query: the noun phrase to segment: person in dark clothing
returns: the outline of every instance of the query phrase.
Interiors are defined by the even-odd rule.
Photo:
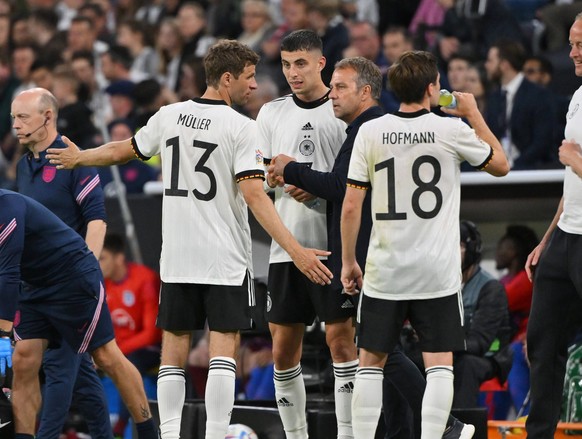
[[[453,408],[476,408],[480,384],[496,376],[502,384],[504,383],[511,368],[512,360],[512,352],[510,348],[511,331],[506,293],[502,284],[480,267],[482,244],[481,236],[477,228],[472,222],[462,221],[460,226],[461,230],[461,252],[462,256],[464,325],[466,337],[466,351],[455,352],[453,365],[455,371]]]

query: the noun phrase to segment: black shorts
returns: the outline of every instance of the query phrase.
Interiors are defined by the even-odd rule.
[[[350,317],[354,317],[356,309],[352,297],[328,286],[323,286],[313,283],[291,262],[270,264],[268,277],[267,318],[269,322],[282,324],[297,323],[312,324],[317,315],[322,323],[337,320],[344,320]]]
[[[252,328],[251,306],[255,306],[254,283],[250,281],[248,273],[241,286],[231,286],[200,284],[176,283],[162,283],[160,295],[160,303],[156,326],[167,331],[189,331],[203,329],[207,320],[210,330],[221,332],[236,332],[240,330]]]
[[[397,345],[404,322],[409,319],[419,338],[419,347],[422,352],[448,352],[466,350],[464,333],[461,323],[461,317],[463,312],[461,292],[441,298],[422,300],[404,300],[400,301],[371,298],[362,293],[360,299],[360,307],[358,311],[357,346],[372,351],[390,353]]]
[[[15,340],[36,339],[47,339],[51,348],[59,347],[63,339],[77,353],[90,352],[114,339],[113,325],[107,305],[102,276],[98,269],[68,282],[37,289],[45,298],[41,300],[20,300],[14,322],[14,328]]]

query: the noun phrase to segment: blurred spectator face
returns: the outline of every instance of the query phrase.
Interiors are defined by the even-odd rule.
[[[196,74],[193,68],[187,64],[182,65],[182,75],[181,75],[178,93],[181,98],[185,99],[189,99],[202,96],[205,90],[199,90],[197,86]]]
[[[528,59],[524,64],[523,68],[523,72],[526,78],[527,79],[532,82],[543,86],[547,86],[551,80],[551,76],[547,72],[543,72],[541,64],[538,60],[532,59]]]
[[[406,39],[404,35],[400,32],[390,32],[384,34],[383,39],[383,51],[384,55],[390,64],[395,63],[402,54],[407,51],[413,50],[413,46],[411,42]]]
[[[4,15],[0,15],[0,47],[7,47],[8,41],[9,41],[10,31],[10,15],[6,15],[2,14]]]
[[[30,33],[27,19],[21,19],[12,23],[11,33],[13,42],[15,45],[19,45],[29,43],[33,40]]]
[[[485,68],[487,72],[488,80],[497,82],[500,81],[502,74],[500,66],[500,60],[498,50],[495,46],[489,49],[487,57],[485,64]]]
[[[125,260],[123,253],[115,254],[107,249],[102,249],[99,259],[99,263],[104,279],[111,279],[114,274],[119,268],[124,266]]]
[[[94,80],[94,69],[88,60],[82,58],[78,58],[71,62],[71,67],[74,74],[79,81],[85,84],[92,84]]]
[[[112,111],[114,118],[127,118],[134,109],[134,105],[133,100],[129,97],[124,95],[120,95],[116,94],[110,96],[110,102]]]
[[[380,48],[380,42],[378,34],[372,25],[366,22],[361,22],[359,23],[354,23],[350,28],[350,36],[351,46],[356,50],[357,54],[366,58],[372,61],[376,61]]]
[[[477,98],[482,98],[485,94],[485,87],[481,80],[481,78],[478,69],[475,67],[471,66],[467,69],[466,76],[466,92],[473,94]]]
[[[136,39],[141,40],[141,37],[137,34],[131,31],[130,27],[123,25],[119,25],[117,32],[117,44],[130,48],[134,46]]]
[[[89,25],[89,23],[83,22],[72,22],[67,35],[68,48],[71,52],[83,50],[93,50],[93,46],[95,39],[95,34],[93,29]]]
[[[101,57],[101,69],[102,73],[107,80],[111,80],[115,79],[115,66],[109,54],[108,53],[104,53]]]
[[[14,74],[17,78],[23,82],[27,82],[30,78],[30,68],[35,60],[36,56],[34,52],[31,48],[27,47],[22,47],[20,48],[16,48],[13,52],[12,61]]]
[[[31,72],[31,81],[38,87],[43,88],[47,90],[51,90],[53,86],[53,76],[51,70],[45,67],[41,67]]]
[[[247,0],[242,3],[242,17],[241,24],[244,31],[250,33],[255,33],[269,21],[268,5],[263,1]]]
[[[204,12],[202,8],[188,4],[181,7],[178,13],[177,20],[178,27],[181,35],[185,40],[188,40],[203,30],[206,25],[206,21],[204,16]]]
[[[77,101],[77,86],[76,82],[74,78],[68,78],[61,76],[56,76],[53,81],[53,86],[51,91],[59,103],[59,107],[61,108],[68,104],[73,103]]]
[[[101,34],[104,30],[106,26],[106,15],[99,15],[91,9],[86,8],[79,12],[79,15],[89,18],[94,24],[95,32],[96,36],[97,35]]]
[[[160,50],[165,51],[172,53],[174,51],[182,45],[180,34],[177,26],[175,20],[166,20],[161,23],[158,34],[157,39],[157,46]]]
[[[123,123],[117,123],[111,127],[110,132],[111,141],[122,141],[130,138],[133,136],[133,132],[131,128],[127,124]]]
[[[307,6],[305,2],[300,0],[281,0],[281,7],[282,13],[284,20],[289,26],[291,30],[295,30],[305,28],[307,27],[308,21]]]
[[[469,65],[468,61],[461,59],[451,59],[448,64],[448,69],[447,76],[452,89],[452,90],[464,92],[466,89],[466,76]]]

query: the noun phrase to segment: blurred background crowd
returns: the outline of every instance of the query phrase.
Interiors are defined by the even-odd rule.
[[[175,0],[0,0],[0,187],[10,188],[13,184],[15,164],[22,153],[11,130],[10,103],[17,92],[37,86],[51,90],[59,101],[60,109],[58,130],[84,148],[90,148],[110,139],[129,138],[162,105],[199,96],[205,91],[205,81],[202,60],[209,46],[219,38],[237,39],[247,44],[262,56],[256,74],[259,87],[247,105],[239,110],[254,118],[263,103],[290,92],[280,67],[279,44],[281,38],[297,28],[315,29],[323,40],[327,65],[322,75],[328,84],[335,62],[347,56],[360,55],[374,61],[384,73],[403,51],[414,49],[430,50],[439,57],[442,87],[473,93],[494,132],[509,143],[514,169],[544,169],[558,167],[557,149],[562,139],[568,99],[577,86],[568,57],[568,29],[575,15],[582,10],[582,2],[569,0],[204,0],[198,2]],[[145,181],[158,179],[157,163],[145,164],[134,162],[121,169],[122,178],[129,193],[142,191]],[[505,86],[522,73],[529,88],[525,99],[518,92],[505,110]],[[398,109],[398,102],[386,80],[380,103],[388,113]],[[105,186],[112,179],[105,169],[101,179]]]

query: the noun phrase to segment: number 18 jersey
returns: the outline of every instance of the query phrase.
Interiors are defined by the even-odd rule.
[[[133,146],[137,155],[146,159],[157,154],[161,154],[164,185],[162,217],[162,247],[160,263],[161,279],[167,283],[188,283],[222,285],[242,285],[247,270],[252,273],[251,240],[247,206],[237,183],[247,178],[264,178],[263,157],[256,144],[258,134],[255,121],[236,112],[223,101],[196,99],[162,107],[133,138]]]
[[[478,138],[473,130],[459,119],[442,117],[424,110],[414,113],[398,113],[381,117],[363,124],[356,137],[348,174],[348,186],[364,189],[372,188],[372,213],[373,225],[366,264],[363,290],[366,295],[374,298],[396,300],[429,299],[443,297],[456,293],[461,286],[460,236],[459,227],[460,191],[460,163],[465,160],[475,167],[484,167],[491,158],[492,150],[490,146]]]

